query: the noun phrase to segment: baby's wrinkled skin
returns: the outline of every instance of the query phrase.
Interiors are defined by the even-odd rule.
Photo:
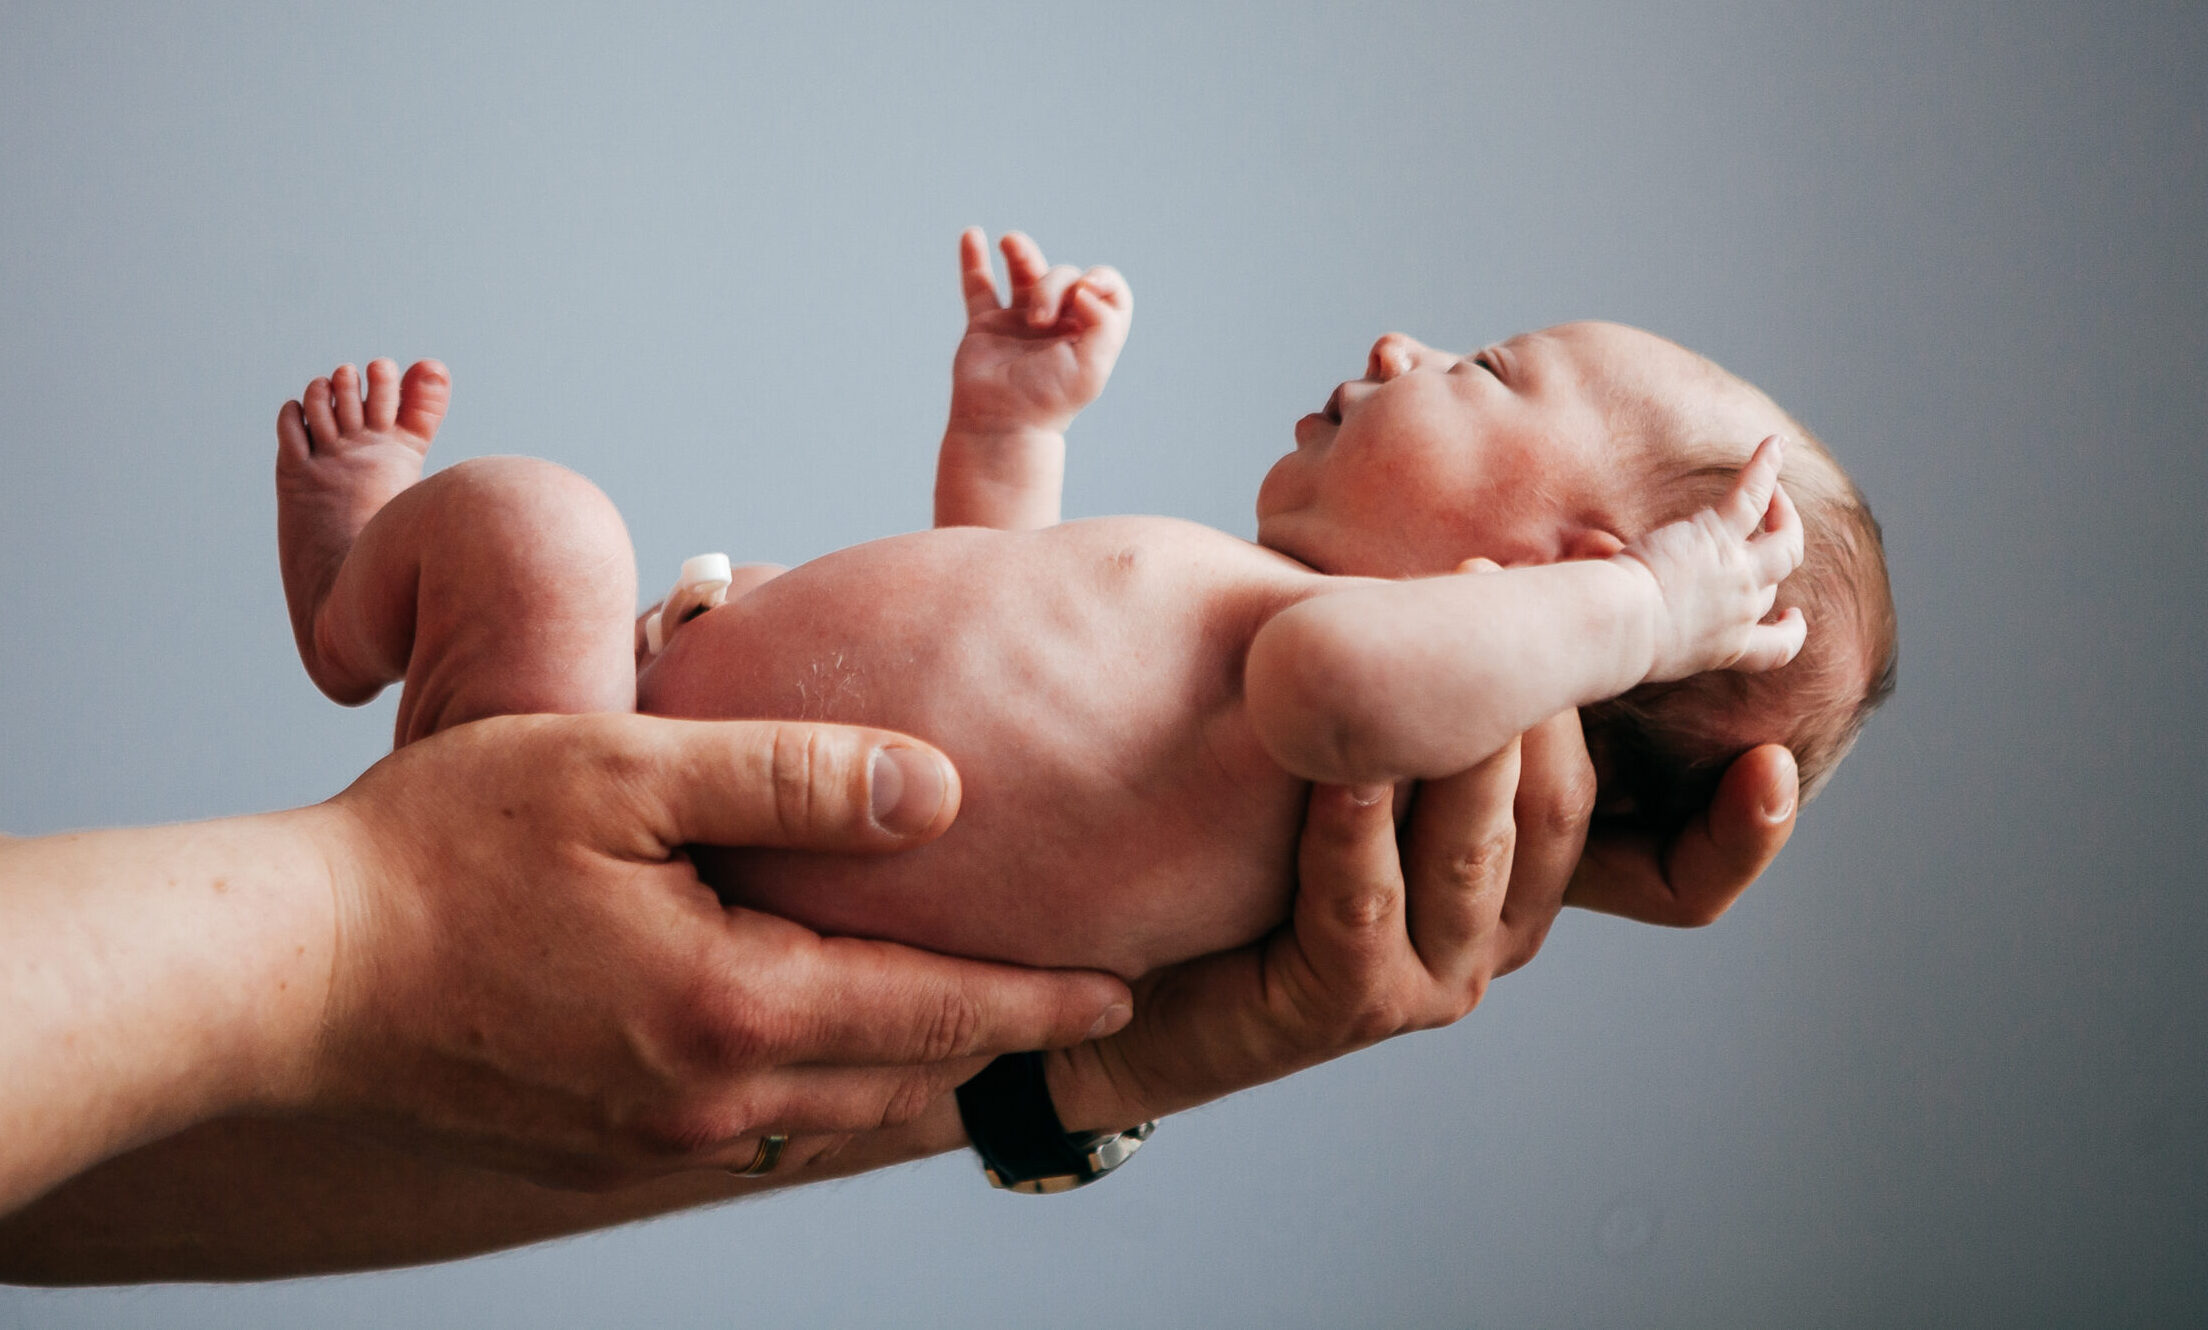
[[[682,625],[633,677],[638,709],[671,716],[797,718],[873,725],[921,736],[950,755],[962,778],[956,824],[934,844],[886,859],[710,850],[701,866],[728,898],[829,932],[881,937],[978,958],[1109,969],[1127,977],[1256,939],[1286,914],[1309,780],[1374,788],[1465,770],[1555,712],[1710,668],[1775,669],[1798,652],[1806,629],[1797,610],[1766,623],[1779,582],[1801,561],[1802,527],[1777,479],[1782,443],[1749,449],[1784,418],[1718,384],[1691,353],[1643,332],[1608,324],[1568,324],[1460,358],[1391,333],[1321,411],[1305,417],[1259,493],[1259,544],[1172,518],[1118,517],[1056,523],[1064,428],[1107,380],[1132,313],[1127,284],[1109,269],[1047,268],[1030,240],[1005,238],[1013,298],[1000,303],[980,235],[961,237],[968,314],[938,476],[937,529],[861,544],[767,578]],[[446,507],[522,512],[527,490],[577,484],[557,467],[500,460],[506,471],[450,469],[400,495],[347,553],[334,531],[363,502],[295,467],[284,560],[303,656],[324,689],[345,697],[397,661],[408,682],[400,737],[506,708],[497,677],[529,680],[528,705],[546,710],[546,663],[564,659],[581,710],[620,692],[604,641],[632,643],[629,617],[583,633],[617,598],[584,586],[589,613],[535,612],[576,639],[562,645],[505,632],[494,650],[470,624],[512,618],[514,607],[458,578],[396,625],[386,584],[430,585]],[[1618,411],[1676,414],[1740,440],[1744,467],[1732,495],[1693,520],[1635,532],[1627,467],[1604,451]],[[341,421],[313,435],[313,459],[344,452]],[[508,522],[521,546],[546,539],[540,512]],[[392,441],[370,430],[349,436],[363,458]],[[476,521],[465,538],[480,569],[487,526]],[[417,465],[435,421],[405,440]],[[535,550],[515,548],[516,567],[546,567]]]

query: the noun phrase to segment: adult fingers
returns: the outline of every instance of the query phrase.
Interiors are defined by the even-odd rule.
[[[1780,745],[1764,745],[1738,758],[1722,778],[1712,804],[1668,845],[1659,845],[1644,837],[1611,834],[1591,839],[1568,894],[1567,903],[1648,923],[1685,927],[1704,926],[1723,914],[1777,855],[1792,831],[1798,806],[1797,773],[1792,754]]]
[[[1050,971],[953,958],[891,943],[851,938],[820,938],[790,922],[744,910],[730,910],[726,920],[732,947],[725,1028],[750,1031],[759,1048],[735,1050],[733,1063],[909,1066],[1069,1045],[1104,1036],[1124,1025],[1132,1009],[1126,985],[1108,975],[1082,971]]]
[[[963,299],[970,319],[1002,308],[989,257],[985,233],[979,227],[970,227],[962,231],[960,238],[960,273]]]
[[[1563,904],[1576,867],[1582,857],[1595,799],[1596,777],[1585,746],[1577,711],[1569,708],[1528,731],[1522,738],[1520,772],[1513,810],[1517,838],[1509,886],[1501,915],[1504,951],[1497,957],[1496,976],[1504,975],[1530,961],[1538,951]]]
[[[701,1088],[641,1115],[635,1126],[647,1149],[700,1167],[746,1162],[756,1150],[756,1138],[769,1132],[790,1136],[867,1132],[905,1123],[987,1065],[987,1059],[972,1057],[924,1067],[872,1068],[850,1067],[788,1068],[744,1075],[719,1086]]]
[[[796,722],[686,721],[638,716],[600,719],[610,732],[601,738],[600,760],[668,847],[692,843],[827,850],[884,850],[908,846],[940,834],[956,816],[961,791],[957,773],[945,757],[927,744],[889,731]]]
[[[1400,955],[1403,944],[1403,883],[1388,786],[1359,791],[1340,786],[1314,785],[1299,850],[1299,887],[1294,904],[1293,933],[1300,951],[1317,976],[1330,986],[1345,979],[1359,985]]]
[[[1487,946],[1500,922],[1511,874],[1515,833],[1511,807],[1520,777],[1520,744],[1517,740],[1468,771],[1421,785],[1404,866],[1409,941],[1431,976],[1450,993],[1462,993],[1476,976],[1484,981],[1490,968]]]

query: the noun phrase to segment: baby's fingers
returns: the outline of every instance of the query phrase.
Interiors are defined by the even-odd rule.
[[[1048,265],[1038,245],[1024,233],[1014,231],[1005,233],[1000,242],[1000,247],[1005,257],[1012,290],[1012,302],[1015,307],[1021,305],[1033,287],[1045,274]]]
[[[968,227],[960,235],[960,266],[963,297],[970,320],[1002,308],[989,256],[985,233],[979,227]]]
[[[1780,434],[1765,438],[1738,474],[1734,487],[1717,509],[1726,525],[1737,536],[1746,538],[1761,526],[1771,506],[1786,448],[1786,438]]]
[[[1036,328],[1047,328],[1057,323],[1061,316],[1066,297],[1081,276],[1078,270],[1069,265],[1059,265],[1048,270],[1034,284],[1027,297],[1027,318],[1030,325]]]
[[[1131,312],[1131,294],[1125,282],[1115,270],[1102,266],[1089,269],[1074,286],[1067,300],[1068,312],[1083,328],[1098,328],[1114,322],[1124,326]]]
[[[1750,544],[1759,574],[1766,585],[1776,585],[1798,569],[1805,558],[1805,531],[1798,510],[1782,485],[1775,487],[1762,524],[1763,530],[1751,539]]]
[[[1104,304],[1123,313],[1131,310],[1131,290],[1122,275],[1110,265],[1098,265],[1090,268],[1081,277],[1078,289],[1085,293],[1091,293]]]
[[[1789,663],[1800,651],[1806,641],[1806,617],[1799,606],[1789,608],[1773,623],[1756,625],[1751,629],[1746,650],[1730,668],[1741,672],[1757,673],[1775,670]]]

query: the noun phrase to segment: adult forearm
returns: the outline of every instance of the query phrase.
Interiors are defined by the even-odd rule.
[[[319,847],[327,812],[320,809],[171,827],[65,835],[0,842],[0,1094],[0,1214],[13,1210],[62,1180],[118,1152],[247,1105],[280,1103],[295,1088],[286,1081],[316,1037],[329,972],[334,917],[328,864]]]
[[[316,1119],[233,1118],[204,1124],[106,1162],[0,1221],[0,1280],[37,1284],[263,1279],[391,1267],[455,1259],[905,1162],[965,1144],[953,1102],[945,1095],[913,1123],[840,1142],[793,1141],[776,1171],[758,1180],[711,1169],[686,1171],[604,1193],[562,1190],[402,1148],[348,1124]]]

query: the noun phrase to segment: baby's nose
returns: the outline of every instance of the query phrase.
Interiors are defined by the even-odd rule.
[[[1374,344],[1368,356],[1367,378],[1383,383],[1387,382],[1415,368],[1419,352],[1424,348],[1413,339],[1401,333],[1390,332],[1381,336]]]

